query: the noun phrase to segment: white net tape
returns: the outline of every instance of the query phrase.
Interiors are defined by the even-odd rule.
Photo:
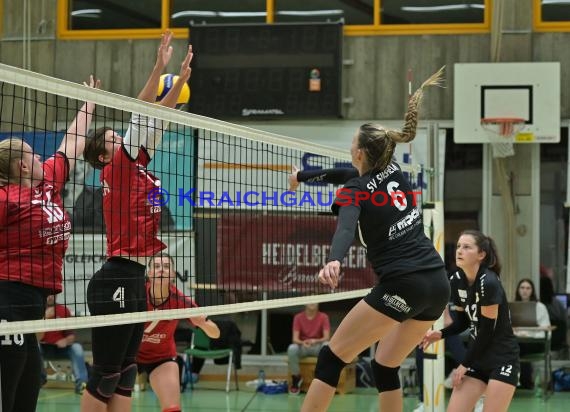
[[[515,154],[514,147],[515,136],[524,128],[525,124],[524,119],[513,118],[511,119],[482,119],[481,124],[482,128],[486,131],[490,142],[492,146],[493,154],[493,158],[504,158],[513,156]]]

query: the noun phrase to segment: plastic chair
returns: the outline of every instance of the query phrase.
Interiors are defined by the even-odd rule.
[[[195,328],[193,334],[191,348],[185,350],[187,357],[187,370],[191,372],[191,361],[193,357],[208,359],[219,359],[229,357],[226,382],[226,392],[229,392],[230,388],[230,379],[233,363],[233,351],[231,348],[217,349],[210,349],[210,338],[200,328]],[[237,369],[234,368],[234,379],[235,377],[236,390],[239,390],[238,382]],[[193,389],[193,383],[191,378],[190,383],[191,389]]]

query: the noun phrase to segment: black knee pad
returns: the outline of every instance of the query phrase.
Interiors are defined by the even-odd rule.
[[[121,372],[119,381],[116,388],[115,393],[123,396],[130,397],[136,381],[137,373],[137,367],[136,363],[133,363],[124,368]]]
[[[375,359],[371,359],[371,366],[376,386],[379,392],[390,391],[400,389],[401,385],[398,373],[400,366],[393,368],[378,364]]]
[[[121,376],[120,372],[115,372],[105,371],[94,365],[91,376],[87,385],[87,390],[92,396],[105,403],[107,403],[115,392],[116,388]]]
[[[342,370],[347,364],[335,355],[329,347],[328,344],[322,347],[319,353],[315,371],[315,378],[331,386],[336,388]]]

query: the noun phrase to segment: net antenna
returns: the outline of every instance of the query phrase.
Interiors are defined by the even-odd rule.
[[[514,143],[516,135],[522,131],[526,125],[525,119],[516,117],[490,117],[481,119],[481,125],[487,135],[492,146],[493,154],[493,158],[504,158],[514,156]]]

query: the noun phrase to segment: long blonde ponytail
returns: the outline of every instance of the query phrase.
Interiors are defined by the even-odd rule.
[[[366,154],[368,165],[375,170],[384,170],[390,163],[394,154],[396,143],[403,143],[412,141],[415,138],[418,121],[418,111],[424,92],[424,88],[431,86],[443,87],[443,83],[444,79],[443,74],[445,67],[444,66],[422,83],[409,100],[408,107],[405,117],[405,122],[402,131],[386,129],[382,126],[368,123],[361,126],[359,132],[358,140],[359,148],[363,149]]]

